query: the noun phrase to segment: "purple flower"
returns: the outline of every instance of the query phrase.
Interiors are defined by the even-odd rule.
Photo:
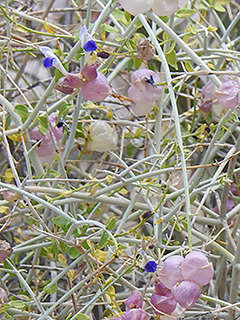
[[[54,58],[52,57],[48,57],[44,59],[43,64],[45,68],[49,68],[53,66],[53,64]]]
[[[156,272],[157,264],[155,261],[150,261],[146,263],[144,267],[145,271],[148,272]]]
[[[83,46],[83,49],[87,52],[91,52],[96,50],[97,49],[97,45],[96,44],[93,40],[91,40],[87,41]]]
[[[97,45],[96,44],[89,33],[88,33],[86,28],[83,24],[83,26],[80,31],[80,38],[82,45],[83,48],[85,52],[91,52],[96,50],[97,49]]]

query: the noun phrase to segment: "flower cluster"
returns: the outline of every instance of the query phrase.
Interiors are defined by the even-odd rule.
[[[158,75],[154,71],[147,69],[138,69],[131,74],[131,85],[128,90],[128,95],[132,102],[131,105],[132,109],[136,115],[140,116],[145,115],[150,112],[153,108],[156,101],[159,97],[162,91],[162,87],[157,85],[160,83],[160,79]]]
[[[46,135],[44,135],[39,131],[38,127],[35,127],[29,132],[30,138],[37,142],[37,144],[35,148],[35,150],[42,164],[49,163],[50,163],[54,160],[55,154],[55,147],[60,147],[61,141],[63,134],[63,127],[61,126],[57,126],[57,119],[58,117],[55,113],[54,115],[50,115],[48,120],[51,126],[51,133],[49,130]]]
[[[189,252],[184,259],[182,256],[173,256],[165,260],[159,273],[158,274],[159,281],[155,285],[155,291],[152,295],[151,299],[151,303],[156,314],[171,314],[179,304],[183,309],[191,308],[196,302],[200,296],[201,292],[200,286],[203,286],[209,283],[213,276],[213,268],[212,263],[209,262],[207,258],[203,253],[197,251]]]
[[[135,1],[127,0],[118,0],[122,7],[127,11],[133,15],[137,15],[141,13],[145,13],[146,12],[152,8],[153,11],[156,15],[161,16],[166,16],[170,15],[174,13],[178,10],[179,2],[179,0],[170,0],[172,1],[164,0],[139,0]]]
[[[80,32],[80,37],[82,44],[84,51],[85,49],[87,63],[83,67],[81,72],[77,74],[67,72],[59,59],[49,47],[45,46],[40,46],[39,49],[45,57],[43,64],[46,68],[55,67],[62,73],[64,77],[60,78],[56,84],[55,89],[65,94],[72,94],[75,89],[80,89],[82,95],[85,100],[89,100],[93,102],[98,102],[104,100],[110,93],[111,89],[107,81],[106,77],[102,73],[97,71],[97,65],[91,62],[90,55],[89,57],[90,52],[94,51],[98,48],[95,43],[87,32],[85,26],[83,26]]]

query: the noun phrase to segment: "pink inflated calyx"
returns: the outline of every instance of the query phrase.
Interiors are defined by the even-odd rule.
[[[151,316],[144,310],[140,308],[132,308],[134,309],[130,309],[123,313],[122,317],[121,315],[121,320],[150,320]]]
[[[158,274],[159,279],[168,289],[172,289],[175,284],[181,282],[183,279],[183,275],[181,270],[181,266],[184,260],[185,259],[181,256],[176,256],[178,255],[167,258],[166,260],[165,260],[159,273]]]
[[[92,80],[96,79],[97,75],[97,68],[96,64],[91,64],[90,66],[87,62],[83,67],[81,72],[82,72],[83,75],[86,80]]]
[[[125,302],[126,308],[127,310],[135,308],[142,308],[142,296],[140,292],[136,290],[134,290]]]
[[[145,115],[150,112],[153,108],[156,101],[159,97],[162,91],[162,87],[158,85],[160,83],[160,79],[158,75],[154,71],[147,69],[140,69],[133,72],[131,76],[131,85],[128,90],[128,97],[132,100],[131,107],[135,114],[139,116]]]
[[[89,100],[93,102],[98,102],[102,101],[110,94],[111,90],[106,77],[105,76],[105,75],[100,72],[97,72],[97,76],[96,78],[92,80],[86,81],[81,89],[81,93],[83,97],[85,100]]]
[[[201,286],[208,284],[213,277],[214,272],[213,268],[212,263],[208,261],[207,257],[201,252],[197,251],[192,251],[186,255],[181,267],[182,269],[182,273],[185,280],[192,281],[198,285]]]
[[[239,105],[239,97],[240,87],[237,81],[231,80],[227,80],[229,81],[226,81],[215,91],[216,97],[220,105],[225,108],[229,109],[233,109],[237,106]]]
[[[152,295],[150,300],[153,307],[154,312],[158,315],[165,314],[171,314],[174,310],[176,308],[177,304],[172,295],[170,291],[165,294],[167,295],[158,295],[158,294],[154,292]]]
[[[180,284],[176,284],[171,290],[174,300],[179,303],[180,306],[186,309],[193,307],[199,298],[201,294],[201,290],[200,288],[195,282],[191,281],[187,281],[183,280]]]

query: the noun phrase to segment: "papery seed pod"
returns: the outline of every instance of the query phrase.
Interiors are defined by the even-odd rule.
[[[4,261],[12,252],[13,251],[10,245],[7,241],[0,240],[0,262]]]
[[[86,149],[90,151],[94,151],[103,152],[112,150],[117,146],[118,136],[115,127],[112,127],[107,123],[105,121],[97,120],[91,126],[89,132],[89,141],[87,142]]]
[[[145,38],[140,38],[136,46],[137,51],[137,55],[139,59],[147,61],[153,58],[155,53],[155,49],[153,45],[151,45],[149,40]]]

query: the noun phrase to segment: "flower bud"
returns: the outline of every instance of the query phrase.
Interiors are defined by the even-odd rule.
[[[10,245],[7,241],[1,240],[0,241],[0,262],[4,261],[12,252],[13,251]]]
[[[177,256],[172,256],[168,258],[164,261],[163,265],[158,275],[158,276],[160,280],[167,288],[172,289],[173,286],[177,283],[182,281],[183,279],[183,275],[181,270],[181,266],[184,260],[183,256],[179,256],[175,255]]]
[[[193,307],[199,298],[201,294],[201,290],[199,286],[194,282],[190,281],[183,281],[179,284],[176,284],[171,290],[173,297],[177,303],[178,302],[180,306],[186,309]]]
[[[118,136],[115,127],[112,127],[107,123],[105,121],[97,120],[90,126],[89,140],[86,147],[88,151],[94,151],[103,152],[112,150],[117,146]]]
[[[217,98],[220,105],[225,108],[230,109],[234,109],[238,104],[239,106],[239,95],[240,87],[236,81],[232,80],[229,80],[225,82],[215,91],[216,97]]]
[[[150,301],[154,308],[153,307],[154,312],[158,315],[165,314],[171,314],[174,310],[176,308],[177,304],[172,295],[170,292],[167,292],[166,295],[163,296],[158,294],[154,292],[151,297]]]
[[[214,272],[213,268],[212,263],[209,262],[207,258],[202,252],[196,251],[191,251],[191,252],[187,254],[181,266],[183,276],[185,280],[191,281],[195,283],[199,286],[203,286],[209,283],[210,281],[213,277]]]
[[[126,308],[127,310],[135,308],[142,308],[142,297],[140,292],[136,290],[134,290],[125,302]]]
[[[97,76],[94,80],[86,81],[81,89],[81,93],[83,97],[85,100],[89,100],[93,102],[97,102],[102,101],[110,94],[111,89],[104,74],[100,73],[102,72],[97,72]]]

